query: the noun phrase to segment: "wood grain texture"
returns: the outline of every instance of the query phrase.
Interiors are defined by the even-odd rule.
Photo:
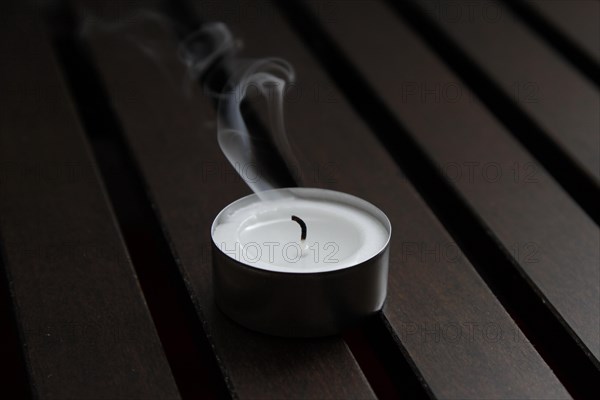
[[[48,40],[50,36],[34,15],[7,13],[0,27],[0,87],[0,234],[3,254],[23,344],[33,394],[39,399],[113,399],[117,398],[178,399],[179,394],[110,208],[91,155],[59,71]]]
[[[141,15],[132,5],[99,8],[99,2],[89,2],[87,6],[80,5],[78,13],[89,17],[101,12],[103,22],[118,18],[128,22],[116,30],[95,30],[86,38],[124,128],[124,132],[146,181],[149,192],[179,265],[181,272],[201,318],[232,396],[241,399],[304,399],[375,398],[374,393],[343,340],[338,337],[310,340],[289,340],[253,333],[232,322],[216,308],[212,295],[210,243],[210,229],[213,219],[224,206],[250,192],[221,153],[217,143],[215,114],[209,99],[201,96],[196,83],[184,80],[185,68],[177,56],[177,41],[174,34],[154,19],[130,19],[130,15]]]
[[[391,109],[449,179],[452,184],[481,218],[489,230],[489,234],[511,254],[516,264],[539,292],[597,360],[600,353],[599,324],[600,305],[599,235],[595,225],[555,182],[510,135],[410,29],[380,4],[357,1],[339,11],[335,23],[325,23],[327,28]],[[354,28],[358,20],[371,29],[359,34]]]
[[[286,101],[286,121],[289,137],[298,158],[300,175],[303,185],[327,188],[351,193],[371,201],[385,211],[393,225],[389,290],[385,315],[431,394],[440,398],[518,398],[537,397],[560,398],[569,396],[551,371],[529,343],[514,339],[513,333],[522,334],[406,179],[400,169],[339,92],[269,1],[256,1],[252,5],[233,1],[227,3],[228,7],[196,6],[202,19],[225,21],[244,44],[243,55],[247,57],[278,56],[292,62],[298,75],[295,88]],[[471,337],[467,332],[469,324],[481,326],[489,325],[505,333],[506,337],[496,342],[490,341],[477,334]],[[324,19],[331,18],[336,24],[339,16],[326,7],[316,10]],[[442,329],[459,329],[458,338],[443,337]],[[353,21],[355,35],[365,35],[364,29],[355,29],[364,22]],[[335,2],[337,8],[346,2]],[[313,2],[318,7],[325,3]]]
[[[539,37],[508,11],[502,3],[486,1],[474,5],[467,0],[438,1],[416,0],[415,3],[435,19],[447,35],[457,42],[470,57],[483,68],[500,87],[556,142],[598,183],[600,182],[600,118],[598,114],[600,107],[600,97],[597,90],[564,59]]]
[[[584,50],[587,54],[593,58],[596,63],[600,63],[600,2],[596,1],[582,0],[524,0],[528,5],[545,18],[573,42]]]

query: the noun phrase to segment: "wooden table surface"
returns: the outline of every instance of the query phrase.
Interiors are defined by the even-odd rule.
[[[600,398],[600,235],[598,230],[600,194],[600,0],[362,0],[150,1],[68,0],[41,2],[12,0],[0,4],[0,391],[2,398],[77,399],[370,399],[374,398],[505,399]],[[297,74],[293,94],[285,98],[285,119],[294,159],[283,153],[266,159],[285,185],[326,188],[354,194],[379,206],[393,224],[387,301],[382,312],[339,336],[314,339],[284,339],[252,332],[234,323],[217,308],[213,300],[210,227],[216,214],[227,204],[251,192],[218,148],[215,103],[187,71],[179,52],[183,38],[210,21],[224,21],[241,45],[240,57],[278,56],[292,63]],[[245,114],[252,133],[268,139],[267,116],[256,105]]]

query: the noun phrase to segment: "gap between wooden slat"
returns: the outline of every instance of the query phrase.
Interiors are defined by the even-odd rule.
[[[11,307],[12,300],[10,294],[10,286],[7,269],[5,267],[4,256],[0,247],[0,385],[3,395],[15,399],[30,399],[32,396],[23,351],[23,344],[19,337],[19,334],[13,307]],[[0,191],[2,184],[2,173],[6,171],[0,171]],[[0,246],[2,242],[2,238],[0,236]],[[2,222],[0,218],[0,226]]]
[[[123,137],[120,123],[113,110],[101,79],[95,68],[86,45],[77,35],[80,30],[74,13],[65,3],[52,12],[51,19],[54,30],[54,44],[70,90],[88,136],[111,202],[149,309],[182,398],[196,399],[201,398],[212,399],[229,397],[223,380],[199,320],[180,276],[176,273],[177,267],[146,193],[138,171]]]
[[[597,86],[600,86],[600,67],[594,60],[573,41],[554,26],[546,19],[532,8],[526,1],[520,0],[502,0],[510,10],[526,24],[544,38],[548,44],[552,46],[566,58],[588,78],[592,82]],[[574,8],[577,5],[573,4]]]
[[[365,324],[345,333],[344,338],[378,396],[381,400],[388,399],[425,399],[434,397],[432,393],[428,390],[421,375],[416,373],[408,355],[397,337],[392,335],[393,329],[389,325],[384,315],[380,313],[372,318]]]
[[[578,397],[599,391],[594,385],[598,374],[598,367],[585,353],[572,332],[562,323],[521,273],[508,251],[492,237],[478,216],[466,205],[461,196],[447,181],[430,158],[415,141],[373,89],[302,2],[295,0],[278,3],[292,26],[346,97],[355,110],[366,122],[384,145],[418,191],[475,267],[481,276],[537,350],[571,394]],[[577,369],[570,367],[577,364]]]

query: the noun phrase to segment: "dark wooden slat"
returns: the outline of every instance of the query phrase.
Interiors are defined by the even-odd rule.
[[[525,0],[524,2],[554,25],[573,42],[584,50],[596,63],[600,64],[600,2],[593,0]]]
[[[124,127],[124,131],[146,180],[148,188],[180,266],[180,270],[201,317],[232,395],[238,398],[332,398],[374,398],[373,392],[345,343],[338,337],[314,340],[288,340],[256,334],[237,325],[224,316],[214,305],[211,282],[210,227],[213,218],[225,205],[249,192],[222,155],[216,140],[215,114],[209,100],[200,96],[195,89],[193,97],[187,97],[182,87],[184,68],[177,56],[176,40],[172,32],[168,32],[147,21],[142,21],[140,25],[128,24],[113,32],[96,32],[87,37],[93,54]],[[82,16],[101,12],[103,22],[110,22],[110,17],[124,18],[137,12],[133,7],[121,6],[115,10],[108,6],[101,9],[99,3],[89,2],[89,8],[81,6],[79,10]],[[150,59],[133,42],[150,46],[156,58]],[[126,32],[132,40],[122,41]]]
[[[430,156],[450,178],[452,184],[482,220],[492,237],[512,255],[515,264],[549,303],[549,307],[562,319],[597,361],[600,349],[598,333],[600,307],[597,300],[600,295],[598,233],[597,227],[515,140],[506,131],[460,82],[404,24],[380,4],[356,1],[338,13],[334,24],[324,21],[327,28],[364,74],[386,103]],[[360,19],[365,26],[374,27],[360,35],[353,28]],[[416,89],[417,93],[406,96],[408,88]],[[428,95],[423,88],[434,89]],[[449,87],[454,93],[445,92]]]
[[[595,180],[597,185],[600,181],[600,121],[598,114],[600,99],[597,90],[564,59],[513,15],[499,2],[484,1],[480,3],[471,3],[467,0],[438,1],[416,0],[416,4],[433,17],[446,33],[462,47],[464,51],[482,67],[503,90],[517,102],[519,106]]]
[[[382,208],[392,220],[394,232],[389,291],[385,315],[431,394],[440,398],[464,398],[569,397],[562,386],[530,344],[507,337],[494,344],[478,336],[470,340],[466,336],[453,342],[440,337],[436,341],[436,328],[460,327],[465,335],[468,323],[483,326],[489,324],[508,334],[521,333],[405,178],[386,151],[377,141],[364,123],[353,112],[347,102],[293,33],[270,2],[259,1],[249,5],[243,2],[229,2],[227,9],[198,5],[202,18],[225,21],[245,44],[244,53],[248,58],[266,54],[280,56],[293,63],[297,73],[296,89],[286,103],[286,121],[289,136],[299,159],[304,185],[322,187],[350,192],[373,202]],[[456,258],[443,256],[440,252],[425,256],[409,254],[414,244],[430,250],[446,246],[456,252]],[[337,14],[328,9],[319,8],[322,17],[336,19]],[[315,176],[314,171],[327,165],[329,174]],[[428,338],[428,330],[433,331],[432,337]]]
[[[48,41],[49,34],[34,16],[5,14],[0,29],[0,84],[1,88],[0,133],[1,188],[0,193],[0,232],[7,271],[34,394],[40,398],[113,399],[117,398],[178,399],[179,394],[115,222],[71,102],[67,94]]]

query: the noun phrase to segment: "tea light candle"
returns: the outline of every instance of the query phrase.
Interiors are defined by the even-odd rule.
[[[212,227],[215,299],[220,308],[234,320],[254,330],[282,336],[319,336],[337,333],[351,324],[381,309],[385,298],[387,283],[389,241],[391,234],[391,224],[383,212],[370,203],[349,194],[321,189],[295,188],[267,191],[269,200],[263,201],[256,195],[250,195],[229,205],[216,217]]]

